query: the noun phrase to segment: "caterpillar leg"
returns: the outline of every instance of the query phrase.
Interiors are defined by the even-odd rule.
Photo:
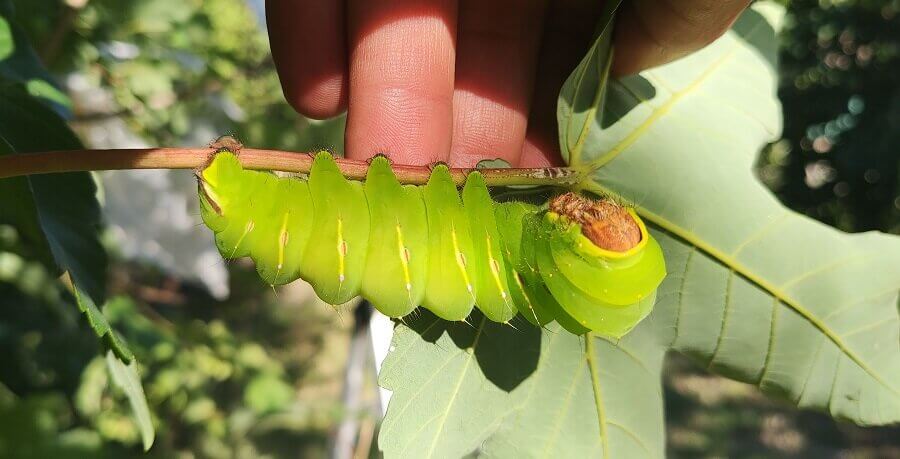
[[[365,189],[370,219],[370,233],[361,293],[381,312],[390,317],[400,317],[410,313],[421,303],[425,293],[428,241],[428,229],[425,205],[419,186],[401,186],[394,174],[387,158],[379,156],[372,159],[367,174]]]
[[[427,211],[429,256],[427,262],[427,282],[422,305],[433,312],[438,316],[447,320],[464,320],[470,313],[475,301],[473,271],[471,264],[474,257],[468,219],[461,203],[457,189],[446,165],[436,165],[422,193]]]
[[[310,173],[308,184],[314,211],[312,232],[303,255],[300,270],[301,277],[308,281],[321,299],[329,304],[339,304],[347,302],[359,294],[367,252],[369,228],[369,213],[364,191],[361,183],[346,180],[340,172],[330,153],[321,151],[315,158]]]

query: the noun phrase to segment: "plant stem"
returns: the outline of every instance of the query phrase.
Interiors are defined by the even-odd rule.
[[[0,179],[28,175],[82,171],[138,169],[200,169],[211,159],[215,149],[203,147],[199,148],[161,148],[57,151],[0,156]],[[484,177],[487,184],[493,186],[524,185],[549,185],[558,186],[578,183],[582,177],[578,171],[568,168],[495,168],[478,170]],[[313,155],[285,151],[242,148],[237,154],[245,168],[257,170],[275,170],[299,173],[308,173],[312,164]],[[426,184],[432,169],[428,166],[393,165],[393,169],[400,183],[417,185]],[[345,177],[355,180],[364,180],[368,166],[368,162],[336,158],[338,166]],[[451,174],[455,182],[460,185],[464,183],[466,175],[477,169],[471,168],[451,168]]]
[[[585,356],[589,369],[594,397],[596,410],[598,418],[599,431],[603,454],[602,458],[609,458],[609,447],[606,416],[599,375],[599,369],[596,360],[596,355],[594,347],[594,341],[595,337],[592,332],[588,332],[583,335],[585,342]]]

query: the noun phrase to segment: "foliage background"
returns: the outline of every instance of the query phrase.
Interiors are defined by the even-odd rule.
[[[229,265],[231,297],[224,301],[211,297],[201,285],[120,255],[110,269],[111,302],[104,311],[136,351],[159,436],[150,456],[173,457],[325,456],[331,432],[343,415],[338,399],[349,338],[349,320],[311,301],[302,291],[286,290],[276,295],[257,282],[252,270],[242,264]],[[72,123],[90,145],[109,141],[91,127],[114,119],[151,145],[202,144],[228,131],[254,146],[302,151],[323,146],[340,150],[341,120],[319,123],[294,115],[282,98],[260,20],[243,0],[67,0],[15,0],[16,17],[52,73],[74,100]],[[760,158],[759,175],[790,207],[847,231],[884,230],[900,234],[900,2],[867,0],[789,1],[789,16],[782,38],[781,96],[785,112],[785,138],[769,147]],[[0,444],[24,457],[140,456],[139,436],[120,394],[111,390],[97,347],[62,288],[55,288],[47,272],[15,249],[22,244],[11,227],[0,228]],[[830,455],[846,452],[873,457],[900,454],[897,429],[860,429],[765,399],[751,387],[712,376],[679,357],[671,357],[666,375],[666,408],[671,456]],[[111,235],[108,246],[115,255],[119,246]]]

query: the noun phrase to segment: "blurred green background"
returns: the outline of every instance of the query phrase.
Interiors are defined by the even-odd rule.
[[[127,224],[128,204],[148,199],[141,191],[158,190],[157,179],[172,189],[172,203],[187,208],[186,234],[200,218],[177,199],[180,184],[190,183],[190,176],[138,176],[131,182],[118,181],[123,173],[99,176],[110,198],[102,200],[110,216],[107,244],[115,259],[110,271],[111,301],[104,311],[136,352],[158,435],[149,457],[325,457],[336,425],[348,416],[358,417],[363,428],[375,429],[374,381],[366,387],[365,411],[347,413],[340,399],[353,322],[350,311],[339,314],[316,302],[302,285],[275,292],[261,284],[248,264],[198,261],[193,270],[172,272],[186,263],[165,251],[167,237],[151,231],[140,241],[124,237],[145,229]],[[342,119],[316,123],[299,117],[285,104],[268,50],[260,2],[241,0],[13,0],[17,19],[44,62],[74,102],[72,124],[90,147],[202,144],[229,132],[251,146],[302,151],[322,146],[340,151]],[[900,0],[786,1],[789,15],[782,36],[781,98],[784,104],[785,136],[760,155],[758,175],[789,207],[847,231],[879,230],[900,233]],[[0,226],[0,435],[0,447],[18,457],[142,457],[140,438],[122,394],[112,389],[96,341],[60,290],[40,265],[21,255],[14,230]],[[862,429],[765,399],[749,386],[709,375],[683,358],[672,356],[666,378],[669,454],[674,457],[837,457],[900,457],[900,429]],[[204,277],[204,271],[227,271],[227,280]],[[114,199],[128,188],[124,203]],[[140,214],[142,225],[155,225]]]

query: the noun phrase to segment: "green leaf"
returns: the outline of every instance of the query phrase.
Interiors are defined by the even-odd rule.
[[[660,342],[697,358],[715,372],[759,386],[766,393],[864,425],[900,422],[900,331],[897,306],[900,287],[900,238],[874,233],[847,235],[786,209],[753,176],[752,167],[760,147],[779,136],[781,116],[776,97],[777,76],[773,67],[776,46],[772,25],[764,16],[774,12],[770,5],[758,4],[745,13],[726,36],[692,56],[612,85],[604,114],[614,114],[615,121],[607,126],[597,117],[588,120],[586,138],[578,167],[599,168],[584,188],[630,201],[649,224],[665,250],[669,274],[659,293],[659,300],[651,319]],[[650,93],[631,90],[637,80],[653,89]]]
[[[77,285],[73,283],[73,292],[79,309],[85,317],[90,326],[96,335],[104,345],[104,347],[114,352],[117,357],[127,363],[132,363],[134,360],[134,355],[127,345],[111,327],[109,323],[100,310],[88,295],[84,294]]]
[[[12,7],[0,2],[0,84],[7,84],[11,82],[26,84],[30,93],[39,98],[61,116],[68,117],[71,113],[71,100],[55,86],[53,78],[44,67],[35,51],[30,44],[24,32],[13,20]]]
[[[568,78],[561,89],[557,111],[561,151],[564,160],[569,164],[576,164],[580,162],[580,156],[590,132],[590,127],[595,118],[599,117],[600,108],[606,106],[609,79],[613,56],[612,49],[612,22],[614,13],[622,1],[621,0],[604,2],[604,10],[599,26],[600,33],[586,55]]]
[[[664,446],[661,390],[659,382],[664,349],[647,335],[651,328],[640,327],[616,344],[592,337],[592,352],[585,354],[585,338],[568,333],[553,323],[544,332],[519,319],[511,326],[473,316],[474,327],[468,323],[443,321],[426,312],[396,330],[392,348],[383,365],[380,385],[394,392],[379,437],[379,446],[387,457],[458,457],[474,452],[487,457],[522,457],[541,456],[564,457],[662,457]]]
[[[106,363],[114,384],[122,390],[127,397],[141,434],[144,451],[150,450],[155,438],[155,431],[147,402],[141,383],[136,360],[126,364],[109,350],[106,355]]]
[[[13,52],[15,48],[13,41],[12,31],[7,20],[0,15],[0,61],[1,61],[9,57]]]
[[[283,410],[292,400],[294,396],[294,388],[285,382],[278,374],[264,373],[253,378],[245,389],[244,396],[244,402],[255,412],[261,414]]]
[[[37,256],[48,265],[70,273],[75,284],[84,291],[97,303],[104,302],[107,256],[97,236],[100,218],[99,205],[96,200],[96,186],[88,173],[71,173],[66,174],[43,175],[0,180],[0,221],[16,225]],[[59,116],[47,107],[37,101],[19,85],[0,85],[0,155],[52,150],[70,150],[82,148],[81,144]]]

